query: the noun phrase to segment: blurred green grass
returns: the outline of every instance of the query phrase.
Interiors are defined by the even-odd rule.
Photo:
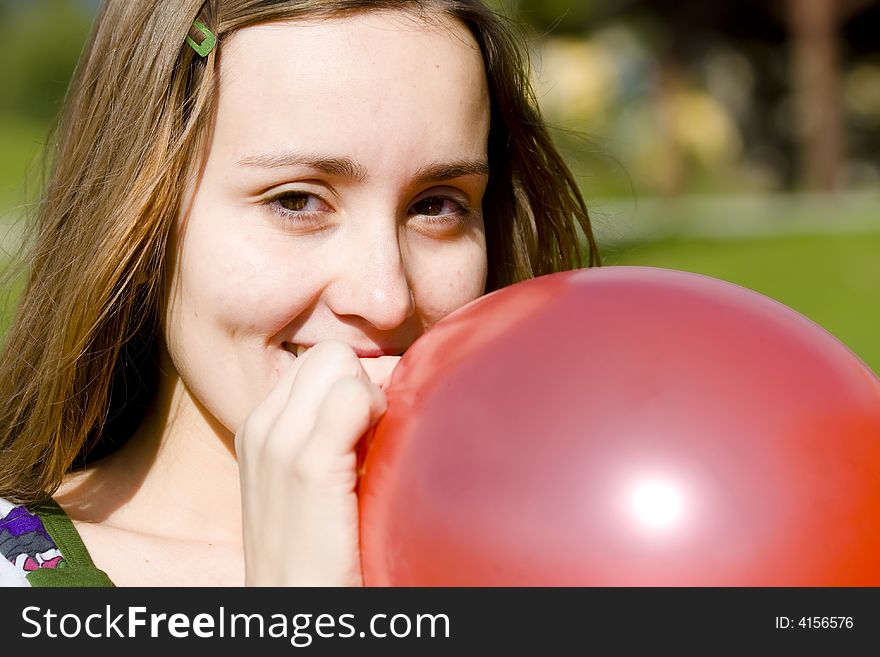
[[[29,196],[34,198],[39,184],[39,155],[47,139],[48,128],[47,122],[38,118],[33,118],[20,114],[0,112],[0,185],[0,218],[14,211]]]
[[[699,273],[735,283],[768,296],[794,309],[825,328],[853,351],[875,372],[880,372],[880,232],[836,234],[768,236],[759,238],[717,239],[670,238],[643,242],[619,243],[604,249],[605,264],[611,266],[653,266]]]

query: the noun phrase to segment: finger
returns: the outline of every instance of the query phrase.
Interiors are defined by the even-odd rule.
[[[294,424],[305,425],[305,430],[309,432],[314,424],[319,407],[335,382],[342,378],[351,377],[369,382],[369,378],[360,363],[353,349],[342,341],[326,341],[313,346],[305,355],[309,357],[303,363],[290,389],[289,396],[277,419],[276,427],[290,427]]]
[[[332,474],[333,464],[346,463],[342,457],[353,457],[354,449],[361,437],[369,431],[387,409],[386,396],[375,384],[348,376],[335,382],[321,404],[313,430],[300,455],[301,464],[305,470],[317,476],[325,477]],[[354,461],[341,474],[345,476],[353,476]]]

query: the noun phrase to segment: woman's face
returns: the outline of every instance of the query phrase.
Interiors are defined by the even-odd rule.
[[[317,21],[262,25],[243,29],[223,44],[218,114],[200,182],[191,186],[169,251],[170,283],[163,329],[168,352],[187,390],[228,429],[234,432],[294,359],[298,348],[332,338],[349,343],[362,358],[400,354],[433,323],[483,293],[488,267],[481,204],[488,173],[489,100],[481,53],[467,29],[448,18],[430,24],[396,11]]]

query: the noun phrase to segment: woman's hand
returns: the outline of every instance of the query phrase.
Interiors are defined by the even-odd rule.
[[[386,397],[382,390],[399,358],[391,356],[360,360],[349,345],[334,340],[316,344],[301,356],[286,370],[265,400],[249,416],[235,435],[235,447],[239,462],[241,483],[246,584],[253,586],[362,586],[359,546],[356,444],[386,411]]]

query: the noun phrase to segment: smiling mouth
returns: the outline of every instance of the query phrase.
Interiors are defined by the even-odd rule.
[[[386,356],[401,356],[405,350],[387,350],[375,347],[365,348],[352,347],[359,358],[376,358]],[[298,358],[311,348],[314,345],[302,345],[286,342],[281,343],[284,350],[292,354]]]

